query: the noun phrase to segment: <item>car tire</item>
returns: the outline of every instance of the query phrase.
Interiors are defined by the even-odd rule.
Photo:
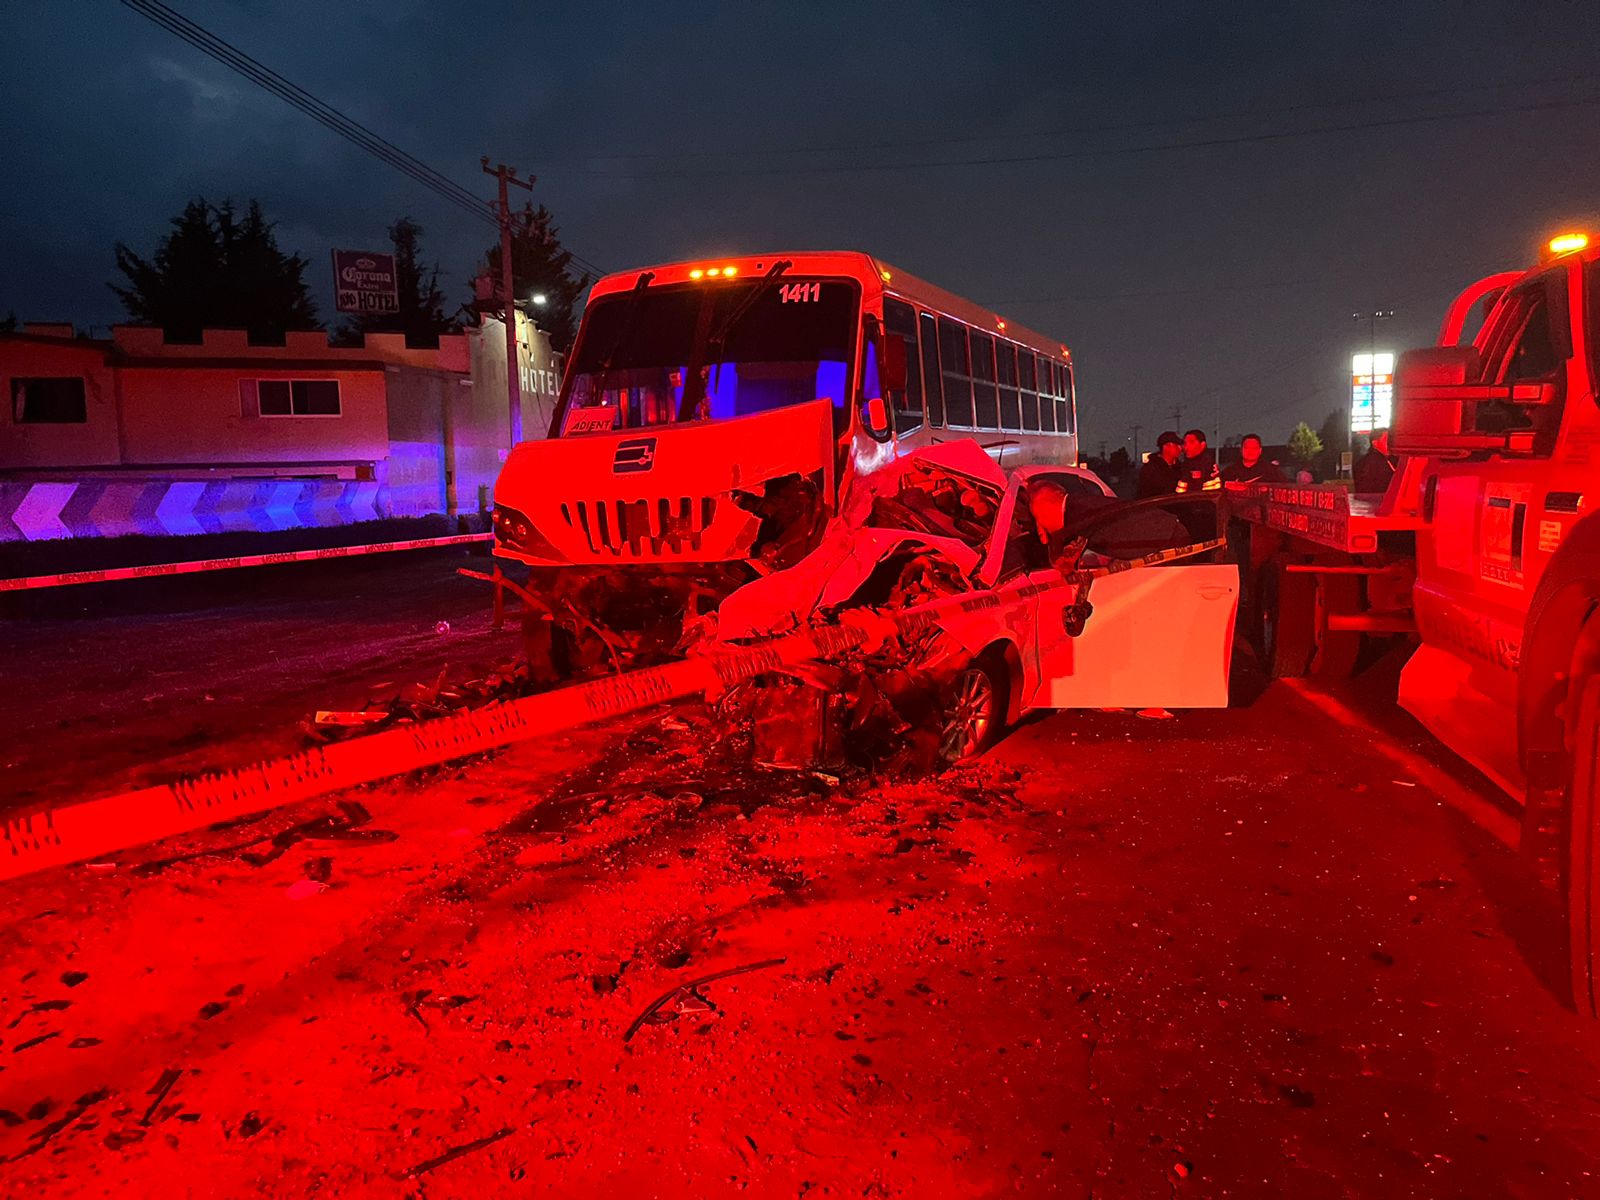
[[[941,723],[938,754],[941,762],[950,765],[976,757],[993,745],[1004,722],[1006,710],[1005,681],[992,664],[980,659],[971,663],[956,675],[949,686]]]

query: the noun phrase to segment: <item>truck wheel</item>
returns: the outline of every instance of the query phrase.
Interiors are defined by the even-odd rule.
[[[1574,1005],[1581,1017],[1600,1017],[1600,673],[1572,680],[1568,705],[1574,709],[1569,719],[1570,756],[1566,806],[1567,851],[1563,878],[1569,938],[1569,951]]]
[[[987,662],[978,659],[957,675],[951,686],[940,732],[939,757],[947,765],[977,756],[992,745],[1005,719],[1006,699],[1003,680]]]
[[[1316,612],[1313,624],[1316,638],[1316,645],[1310,668],[1311,673],[1326,678],[1347,678],[1353,671],[1362,647],[1362,634],[1356,631],[1330,630],[1326,627],[1327,616],[1334,614],[1348,615],[1358,613],[1363,609],[1362,582],[1359,577],[1340,575],[1317,575]]]
[[[1264,565],[1261,574],[1259,600],[1260,662],[1270,678],[1293,678],[1305,675],[1316,647],[1316,576],[1288,571],[1286,563],[1275,561]]]

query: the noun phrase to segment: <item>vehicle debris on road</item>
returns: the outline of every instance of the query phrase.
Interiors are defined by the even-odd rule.
[[[699,988],[723,979],[781,965],[787,962],[786,956],[737,966],[684,981],[655,998],[635,1019],[623,1034],[623,1043],[629,1042],[643,1025],[666,1023],[683,1014],[715,1010],[715,1006],[699,992]],[[675,1005],[670,1012],[663,1012],[669,1004]]]

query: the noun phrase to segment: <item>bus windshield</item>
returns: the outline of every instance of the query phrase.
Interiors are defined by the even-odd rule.
[[[859,289],[853,280],[784,277],[647,288],[600,297],[587,308],[555,434],[565,436],[686,421],[744,416],[826,398],[841,412],[847,404],[859,321]],[[685,376],[697,364],[704,386],[690,390],[699,400],[684,404]]]

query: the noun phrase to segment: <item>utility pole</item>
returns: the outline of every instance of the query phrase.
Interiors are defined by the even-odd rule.
[[[1184,435],[1181,413],[1181,406],[1175,405],[1172,414],[1174,431],[1178,434],[1180,438]]]
[[[502,256],[500,292],[506,333],[508,406],[512,447],[522,441],[522,422],[519,357],[513,282],[512,250],[514,218],[508,198],[508,185],[515,185],[531,193],[535,178],[524,180],[517,177],[516,168],[501,164],[492,169],[485,155],[481,160],[482,171],[498,180],[498,197],[493,209],[500,227]]]
[[[1133,460],[1136,464],[1140,462],[1139,444],[1140,438],[1140,434],[1143,428],[1142,424],[1136,423],[1132,427]]]

